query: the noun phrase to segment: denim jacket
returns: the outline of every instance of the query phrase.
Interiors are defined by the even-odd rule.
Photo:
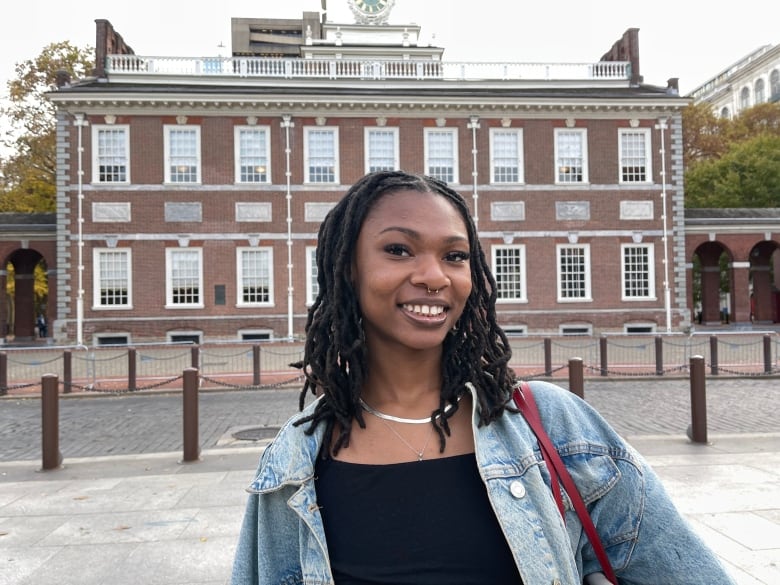
[[[550,383],[536,381],[531,384],[542,421],[585,501],[621,585],[734,585],[715,555],[701,541],[673,505],[653,470],[593,409],[576,396]],[[491,502],[514,556],[524,585],[581,585],[584,576],[601,570],[568,498],[564,495],[565,523],[552,496],[549,477],[534,435],[520,414],[509,412],[487,426],[478,426],[476,412],[472,413],[476,460]],[[311,404],[304,413],[291,418],[264,452],[253,482],[234,562],[231,585],[333,585],[321,516],[318,511],[314,480],[314,464],[323,439],[323,424],[311,436],[304,434],[304,425],[296,427],[291,423],[312,410]]]

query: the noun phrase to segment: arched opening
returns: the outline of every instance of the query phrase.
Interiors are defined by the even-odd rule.
[[[775,270],[775,266],[780,262],[780,253],[778,253],[778,245],[772,241],[762,241],[752,248],[749,255],[750,261],[750,311],[751,321],[755,323],[772,324],[780,321],[780,294],[777,281],[778,275]]]
[[[692,302],[696,322],[705,325],[717,325],[730,322],[734,300],[732,296],[732,272],[730,266],[732,256],[727,248],[718,242],[708,242],[699,246],[694,252],[692,260],[692,285],[693,297]]]

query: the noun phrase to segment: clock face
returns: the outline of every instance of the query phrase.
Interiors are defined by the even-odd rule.
[[[395,0],[349,0],[349,4],[356,18],[357,22],[361,23],[376,24],[385,23],[393,6]]]

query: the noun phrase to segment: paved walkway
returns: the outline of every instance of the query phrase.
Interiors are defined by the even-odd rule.
[[[143,396],[81,400],[61,400],[61,417],[70,421],[60,432],[87,434],[88,438],[61,440],[65,467],[41,473],[40,448],[22,452],[5,442],[20,434],[27,442],[39,440],[40,428],[6,427],[19,414],[32,427],[35,411],[40,416],[40,402],[35,400],[0,400],[0,539],[0,585],[118,585],[143,583],[163,585],[224,584],[227,580],[246,498],[244,488],[251,478],[264,441],[236,441],[231,430],[247,425],[277,425],[296,409],[297,392],[280,390],[270,394],[231,393],[202,395],[203,402],[231,403],[234,415],[220,415],[216,405],[201,408],[201,437],[208,436],[199,462],[179,464],[181,426],[175,411],[181,397]],[[677,381],[586,384],[586,397],[643,453],[658,472],[678,506],[729,567],[739,585],[780,584],[780,431],[778,419],[778,381],[765,380],[725,380],[708,386],[709,445],[690,444],[683,431],[687,422],[685,385]],[[120,423],[121,435],[105,434],[112,423]],[[122,442],[130,443],[136,452],[120,454]],[[119,420],[121,410],[130,411],[131,424]],[[94,453],[87,456],[73,455],[76,446]],[[111,455],[94,455],[99,450]]]

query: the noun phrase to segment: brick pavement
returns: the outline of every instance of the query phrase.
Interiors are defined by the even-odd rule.
[[[182,451],[182,396],[176,393],[135,393],[116,395],[70,395],[60,400],[60,450],[66,458]],[[585,397],[623,436],[683,435],[690,423],[690,388],[688,379],[635,378],[622,380],[589,378],[585,382]],[[277,427],[298,409],[298,388],[264,390],[202,391],[199,398],[199,440],[202,450],[250,443],[232,441],[232,432],[247,427]],[[768,377],[733,378],[710,378],[707,383],[708,432],[713,433],[770,433],[780,431],[780,379]],[[41,405],[39,399],[4,396],[0,401],[0,461],[32,460],[41,459]]]

